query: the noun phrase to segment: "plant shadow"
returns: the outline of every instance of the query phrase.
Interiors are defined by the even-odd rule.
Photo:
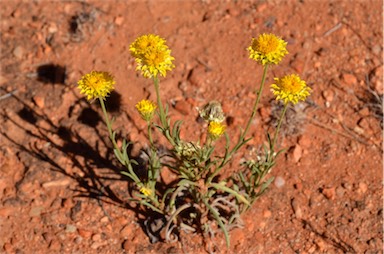
[[[36,109],[30,106],[17,96],[12,94],[12,96],[22,108],[16,113],[18,117],[27,123],[23,124],[13,116],[11,116],[6,113],[1,113],[4,120],[11,122],[14,127],[22,130],[28,139],[34,139],[49,146],[49,149],[43,149],[36,143],[22,143],[2,129],[0,131],[1,135],[18,149],[41,161],[48,163],[49,169],[73,180],[77,183],[75,188],[71,189],[74,193],[74,198],[85,198],[96,200],[106,214],[103,204],[111,204],[126,209],[132,210],[137,218],[149,216],[139,205],[129,201],[130,197],[134,188],[132,181],[120,172],[126,170],[114,159],[114,152],[107,136],[106,131],[101,128],[99,124],[103,122],[99,108],[83,99],[78,99],[68,110],[68,114],[75,114],[72,109],[81,108],[77,116],[65,120],[57,124],[50,120],[47,114],[42,110]],[[129,146],[127,151],[131,158],[139,162],[134,169],[139,174],[143,169],[140,157],[132,157],[132,146]],[[87,139],[79,130],[79,125],[86,126],[88,132],[96,134],[93,138],[94,143]],[[113,182],[120,182],[127,188],[124,194],[112,188]],[[60,161],[63,157],[67,159],[71,162],[72,167],[69,171]],[[113,108],[115,112],[120,111],[120,104],[115,104]],[[119,131],[116,135],[117,139],[122,138],[123,134]],[[115,92],[114,97],[119,99],[119,94]],[[75,118],[75,123],[71,120]],[[35,126],[31,129],[30,125]]]

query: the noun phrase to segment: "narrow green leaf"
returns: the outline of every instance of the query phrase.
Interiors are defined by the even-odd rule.
[[[206,206],[211,212],[211,213],[218,223],[218,224],[222,230],[224,234],[226,242],[227,248],[231,247],[230,246],[230,240],[228,232],[223,223],[221,217],[220,219],[220,214],[209,204],[208,203],[204,198],[203,201]]]
[[[248,200],[243,196],[232,189],[225,186],[221,184],[213,183],[212,183],[209,185],[219,190],[221,190],[228,193],[233,195],[239,200],[245,204],[249,206],[250,204]]]
[[[274,179],[274,177],[271,177],[271,178],[267,180],[267,181],[262,184],[261,191],[259,192],[263,193],[268,187],[272,182]]]

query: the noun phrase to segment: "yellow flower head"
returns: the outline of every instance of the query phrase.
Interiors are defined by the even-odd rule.
[[[166,76],[166,72],[171,70],[175,67],[172,62],[174,59],[171,55],[171,51],[165,43],[167,41],[156,35],[151,34],[147,35],[144,35],[138,38],[130,45],[130,49],[132,56],[136,58],[137,67],[136,70],[140,70],[143,76],[147,78],[157,77],[159,74],[165,77]]]
[[[290,102],[294,104],[298,103],[299,100],[304,101],[310,94],[311,89],[307,86],[305,81],[301,80],[299,76],[295,74],[291,74],[280,78],[274,78],[275,84],[271,84],[271,89],[272,93],[276,96],[276,100],[282,100],[286,104]]]
[[[225,132],[226,126],[218,122],[213,121],[209,123],[208,129],[208,133],[211,139],[214,140],[215,140],[222,136]]]
[[[151,189],[145,187],[141,187],[140,190],[140,192],[144,195],[148,197],[152,195],[152,193]]]
[[[147,100],[142,100],[135,105],[137,106],[135,106],[142,118],[146,121],[150,121],[152,118],[157,107],[156,104],[151,101]]]
[[[135,58],[142,57],[142,56],[148,48],[155,47],[159,47],[163,46],[167,47],[165,43],[167,42],[162,38],[156,35],[150,34],[148,35],[144,35],[139,37],[130,45],[130,49],[131,53]]]
[[[100,98],[105,99],[105,98],[114,88],[115,81],[112,75],[107,72],[92,71],[92,72],[83,76],[78,82],[78,88],[80,89],[80,93],[87,95],[87,99],[90,100],[97,98]]]
[[[286,48],[287,42],[286,42],[280,38],[273,34],[261,34],[257,39],[253,37],[252,41],[251,46],[247,47],[251,58],[263,65],[272,64],[279,64],[283,58],[288,52]]]

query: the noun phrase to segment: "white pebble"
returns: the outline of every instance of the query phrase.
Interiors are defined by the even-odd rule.
[[[285,181],[281,176],[277,176],[275,179],[274,183],[277,188],[280,188],[284,186],[285,185]]]

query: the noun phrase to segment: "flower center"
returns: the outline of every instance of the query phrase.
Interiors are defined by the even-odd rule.
[[[164,51],[156,50],[151,51],[146,55],[147,65],[155,67],[159,66],[159,65],[165,61],[165,59],[166,55]]]
[[[101,82],[99,77],[95,76],[91,76],[93,77],[90,77],[89,81],[88,79],[89,86],[96,90],[100,90],[99,89],[101,86],[102,82]]]
[[[300,92],[301,88],[301,86],[300,82],[297,81],[295,77],[289,76],[282,80],[281,84],[282,90],[292,94],[296,94]]]
[[[263,54],[267,54],[273,52],[274,52],[278,49],[279,43],[278,39],[274,37],[268,36],[267,36],[259,39],[257,43],[257,50],[263,53]]]

